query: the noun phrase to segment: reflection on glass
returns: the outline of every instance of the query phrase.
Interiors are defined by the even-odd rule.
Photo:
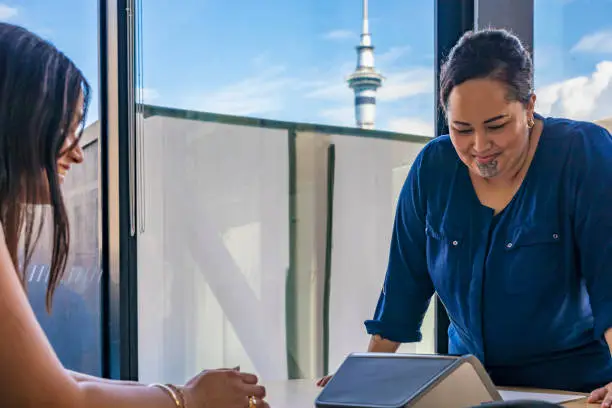
[[[51,252],[50,243],[50,225],[46,225],[30,266],[26,273],[28,277],[28,295],[36,316],[60,359],[66,368],[94,375],[101,375],[100,290],[100,272],[98,254],[98,137],[99,133],[98,118],[98,22],[96,1],[63,0],[58,2],[31,1],[0,4],[0,20],[23,26],[52,42],[72,59],[83,71],[92,87],[92,94],[87,127],[82,142],[85,160],[83,164],[74,166],[65,180],[63,190],[71,228],[71,248],[65,277],[55,293],[52,314],[48,314],[45,309],[45,297]],[[50,210],[43,207],[42,211]]]
[[[535,33],[534,38],[537,105],[540,114],[565,117],[580,120],[593,121],[612,130],[612,25],[610,25],[610,12],[612,4],[609,0],[577,0],[569,1],[547,0],[535,0]]]
[[[385,273],[396,200],[413,158],[433,134],[434,93],[433,74],[433,3],[371,0],[289,2],[276,0],[225,2],[182,1],[179,8],[167,2],[142,3],[137,26],[139,90],[146,108],[137,126],[143,141],[138,156],[144,158],[139,169],[144,188],[139,193],[146,227],[138,235],[139,372],[143,381],[183,381],[203,368],[240,366],[269,380],[291,377],[313,378],[335,368],[347,352],[365,350],[368,342],[363,321],[372,316]],[[425,342],[406,346],[404,351],[433,352],[433,315],[429,313],[423,326]],[[318,124],[312,127],[297,126],[297,122]]]
[[[183,381],[204,368],[231,367],[240,365],[242,370],[257,373],[267,378],[285,378],[287,371],[285,348],[285,279],[289,263],[289,219],[288,142],[286,130],[258,128],[191,120],[155,115],[144,120],[145,142],[146,229],[138,239],[139,347],[139,369],[142,381]]]

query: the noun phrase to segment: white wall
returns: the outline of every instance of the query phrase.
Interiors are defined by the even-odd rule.
[[[203,369],[240,365],[243,370],[257,373],[265,380],[284,379],[287,374],[285,327],[285,277],[289,263],[288,212],[288,148],[287,131],[200,122],[154,116],[145,120],[144,173],[145,232],[138,237],[139,371],[141,381],[182,382]]]
[[[138,236],[139,371],[141,381],[182,382],[204,368],[241,366],[243,370],[258,373],[265,382],[287,378],[289,372],[304,378],[315,378],[323,373],[323,301],[327,240],[327,213],[328,147],[334,143],[335,151],[330,321],[329,367],[332,372],[349,352],[365,350],[369,339],[362,322],[372,316],[383,281],[397,197],[413,160],[424,144],[351,136],[298,131],[295,141],[295,220],[289,220],[290,188],[288,131],[153,116],[144,121],[144,182],[145,231]],[[425,340],[419,345],[406,345],[400,351],[433,352],[433,315],[429,311],[423,330]],[[294,280],[286,284],[290,258],[290,221],[295,226]]]
[[[365,351],[369,341],[363,322],[372,317],[384,278],[386,267],[397,198],[412,163],[424,144],[378,139],[334,135],[333,142],[336,146],[336,154],[333,223],[333,239],[330,314],[330,355],[329,368],[333,372],[350,352]],[[430,309],[423,328],[424,340],[419,344],[402,345],[401,352],[433,353],[433,315]]]

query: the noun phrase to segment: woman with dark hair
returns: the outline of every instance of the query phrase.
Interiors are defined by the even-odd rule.
[[[141,385],[137,383],[107,380],[67,371],[61,364],[36,320],[25,293],[26,283],[25,273],[41,230],[42,221],[32,204],[45,203],[51,206],[53,217],[53,249],[46,298],[47,310],[51,309],[53,294],[63,276],[70,244],[69,225],[59,185],[70,165],[82,161],[82,153],[78,145],[89,102],[89,85],[77,67],[52,45],[20,27],[0,22],[0,237],[0,362],[0,383],[2,387],[2,407],[49,407],[170,408],[225,407],[229,408],[268,407],[264,401],[265,391],[254,375],[226,369],[203,371],[183,386],[164,384]]]
[[[612,356],[612,210],[612,136],[596,124],[560,118],[545,118],[537,114],[531,57],[516,37],[501,29],[466,33],[451,51],[441,71],[440,101],[447,117],[450,134],[434,139],[424,147],[413,164],[399,198],[386,276],[373,319],[365,322],[367,332],[372,335],[369,351],[395,352],[400,343],[421,341],[420,325],[435,290],[450,316],[449,344],[450,354],[472,354],[480,359],[497,385],[534,387],[589,392],[595,390],[590,399],[612,401]]]

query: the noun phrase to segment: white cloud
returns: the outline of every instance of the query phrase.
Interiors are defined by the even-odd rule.
[[[255,57],[252,63],[258,67],[251,76],[205,92],[201,91],[185,100],[181,105],[191,109],[246,116],[273,117],[282,117],[288,120],[305,120],[344,126],[355,126],[354,119],[353,94],[346,81],[347,77],[355,68],[355,62],[349,61],[326,64],[327,68],[309,69],[298,76],[290,75],[282,65],[274,66],[269,55],[263,54]],[[392,116],[402,120],[404,111],[397,108],[397,102],[424,95],[431,95],[434,87],[432,67],[423,66],[403,68],[400,62],[403,56],[411,50],[408,46],[391,47],[384,53],[380,54],[382,72],[386,77],[382,87],[378,93],[380,118],[378,122],[382,125],[387,123],[385,116]],[[431,125],[424,126],[425,121],[419,122],[412,121],[411,127],[399,126],[407,121],[392,121],[398,131],[431,134]],[[388,126],[378,126],[379,129],[388,129]]]
[[[330,40],[340,40],[353,39],[357,39],[358,37],[355,33],[349,30],[339,29],[338,30],[334,30],[329,32],[324,35],[324,38]]]
[[[354,108],[350,106],[344,106],[342,107],[332,108],[319,112],[320,117],[324,118],[329,123],[339,126],[343,126],[354,127],[355,125],[354,112]]]
[[[572,52],[604,53],[612,53],[612,29],[608,29],[586,35],[580,39],[576,45],[572,48]]]
[[[423,94],[431,93],[434,85],[433,80],[433,73],[431,69],[423,68],[415,68],[396,72],[392,72],[388,74],[378,92],[378,99],[383,102],[396,101],[418,95]],[[311,82],[311,90],[304,95],[308,98],[313,98],[339,102],[350,100],[352,95],[352,91],[345,82],[348,73],[343,77],[339,75],[333,76],[326,80]]]
[[[545,86],[537,91],[537,110],[545,115],[562,116],[580,120],[595,120],[612,116],[612,61],[603,61],[598,63],[594,72],[588,76],[580,76]]]
[[[425,136],[432,137],[434,136],[434,130],[433,123],[414,117],[398,117],[389,119],[384,129],[387,129],[396,132],[408,134]]]
[[[418,68],[389,74],[378,93],[378,99],[381,101],[396,101],[418,95],[423,94],[428,94],[432,92],[434,86],[433,77],[433,70],[425,68]]]
[[[9,20],[17,16],[18,14],[18,9],[14,7],[11,7],[5,4],[1,3],[0,4],[0,20],[5,21]]]
[[[352,91],[341,77],[335,80],[314,82],[312,84],[312,90],[304,95],[308,98],[313,98],[334,101],[343,101],[351,98]]]
[[[286,76],[284,67],[276,66],[261,74],[246,78],[238,82],[222,87],[216,91],[210,92],[198,97],[196,102],[189,103],[194,109],[220,113],[248,116],[263,115],[280,111],[284,108],[285,98],[294,87],[294,80]]]
[[[376,58],[376,63],[383,71],[387,65],[391,65],[398,61],[401,57],[405,56],[411,49],[411,46],[395,46],[386,51]]]
[[[144,103],[149,104],[158,99],[159,99],[160,95],[158,91],[156,89],[150,88],[143,88],[140,90],[142,93],[142,98]]]

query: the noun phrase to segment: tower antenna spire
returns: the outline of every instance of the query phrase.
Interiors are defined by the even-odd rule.
[[[376,102],[376,95],[377,91],[382,85],[384,77],[376,71],[374,61],[374,48],[372,42],[369,24],[369,19],[368,0],[362,0],[363,9],[362,30],[360,44],[356,47],[357,53],[357,64],[356,69],[349,77],[347,81],[350,88],[354,91],[355,97],[355,119],[357,127],[367,129],[373,129],[375,124]]]

